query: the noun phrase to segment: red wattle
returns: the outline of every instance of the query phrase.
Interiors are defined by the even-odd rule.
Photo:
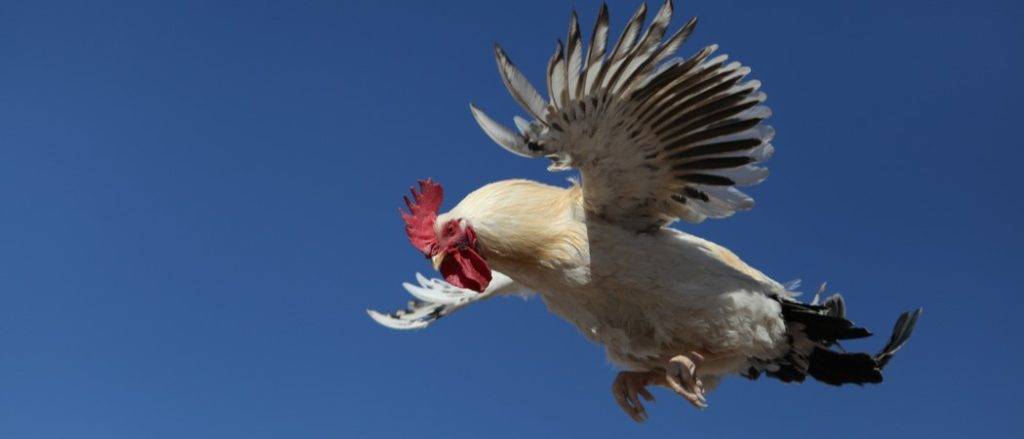
[[[485,290],[492,278],[491,271],[484,258],[472,249],[467,248],[453,252],[447,254],[439,269],[442,275],[448,283],[459,287],[481,292]]]

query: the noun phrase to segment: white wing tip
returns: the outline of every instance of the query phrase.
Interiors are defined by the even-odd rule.
[[[470,102],[469,106],[474,119],[487,136],[494,142],[506,150],[521,157],[533,158],[529,153],[529,149],[524,138],[519,134],[500,124],[492,119],[485,113]]]
[[[401,330],[410,330],[425,328],[430,323],[419,321],[409,321],[401,320],[385,314],[369,309],[365,310],[370,318],[379,324],[390,329]]]

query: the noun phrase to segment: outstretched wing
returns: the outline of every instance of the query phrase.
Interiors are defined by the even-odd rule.
[[[417,272],[416,276],[419,286],[403,282],[403,286],[416,300],[410,301],[406,309],[386,314],[372,310],[367,310],[368,315],[379,324],[392,329],[407,330],[425,328],[435,321],[472,303],[497,295],[524,292],[526,291],[504,274],[492,270],[492,279],[486,290],[482,293],[468,289],[456,287],[441,279],[428,279]]]
[[[580,169],[588,214],[639,232],[656,229],[679,218],[692,222],[725,217],[752,207],[754,200],[736,188],[757,184],[767,176],[767,169],[756,165],[771,157],[773,129],[761,122],[771,115],[758,81],[744,79],[751,70],[737,62],[727,62],[727,55],[711,56],[718,46],[707,46],[688,58],[669,58],[695,29],[696,18],[665,39],[673,8],[667,0],[641,34],[647,6],[642,5],[629,21],[614,47],[606,51],[609,28],[607,6],[602,6],[585,56],[576,13],[572,15],[566,46],[559,43],[546,72],[550,100],[546,101],[514,66],[500,47],[495,48],[498,67],[506,87],[534,120],[515,119],[518,133],[502,126],[472,105],[472,114],[488,136],[509,151],[527,157],[549,157],[553,162],[551,171],[572,167]]]

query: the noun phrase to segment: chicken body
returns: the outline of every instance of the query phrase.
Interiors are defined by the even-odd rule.
[[[696,350],[710,355],[699,371],[709,384],[722,375],[749,370],[751,357],[768,360],[782,356],[790,348],[779,302],[771,297],[789,296],[782,285],[741,261],[729,250],[703,239],[668,227],[651,234],[640,234],[586,215],[579,186],[560,188],[525,180],[508,180],[487,185],[472,193],[449,212],[440,216],[438,223],[462,218],[478,232],[480,249],[491,267],[529,290],[538,292],[551,311],[576,326],[586,337],[605,346],[609,361],[627,371],[663,370],[671,357]]]
[[[444,280],[417,276],[419,285],[402,284],[416,298],[406,309],[387,314],[369,310],[370,317],[386,327],[405,330],[423,328],[457,310],[490,296],[528,291],[539,293],[550,310],[605,347],[609,361],[622,369],[611,391],[620,407],[637,422],[647,417],[639,397],[649,397],[646,385],[667,386],[698,408],[707,407],[704,395],[723,375],[740,374],[753,379],[763,374],[785,382],[803,382],[808,376],[830,385],[881,383],[883,368],[910,337],[921,310],[901,314],[887,343],[877,354],[832,349],[840,342],[872,335],[846,318],[844,299],[837,294],[821,302],[801,303],[782,285],[749,266],[724,247],[669,227],[677,219],[693,223],[728,217],[754,207],[754,199],[739,189],[761,183],[769,173],[763,165],[773,155],[775,130],[764,122],[771,116],[760,81],[746,79],[751,69],[716,52],[718,45],[708,45],[689,58],[672,57],[697,25],[694,17],[672,34],[668,32],[674,5],[666,0],[644,30],[647,7],[641,3],[614,45],[609,44],[609,17],[606,5],[599,11],[589,45],[584,45],[577,16],[572,14],[566,44],[559,43],[546,71],[548,98],[544,98],[497,45],[494,56],[502,82],[530,120],[515,116],[513,131],[471,104],[471,113],[488,138],[516,156],[549,159],[549,171],[578,170],[584,182],[563,188],[522,180],[494,182],[469,194],[451,211],[435,216],[443,201],[441,186],[427,179],[413,190],[403,217],[410,242],[436,265]]]

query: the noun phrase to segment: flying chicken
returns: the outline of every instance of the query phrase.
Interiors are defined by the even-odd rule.
[[[489,138],[515,155],[551,159],[550,171],[578,169],[582,181],[563,188],[526,180],[499,181],[474,190],[447,213],[440,213],[444,189],[431,179],[420,182],[402,215],[411,244],[429,258],[444,279],[428,279],[417,273],[417,284],[403,284],[416,299],[407,309],[388,314],[367,311],[376,322],[393,329],[420,329],[455,311],[491,296],[537,292],[550,311],[576,326],[585,337],[604,346],[610,362],[621,369],[611,387],[616,402],[634,421],[644,421],[648,414],[640,399],[653,400],[647,386],[665,386],[699,409],[707,407],[707,394],[723,377],[738,374],[753,380],[762,375],[788,382],[803,382],[807,376],[831,385],[881,383],[881,370],[910,337],[921,310],[901,314],[887,344],[876,354],[845,352],[837,342],[872,335],[846,318],[842,296],[804,303],[797,301],[796,284],[783,285],[750,266],[722,246],[670,227],[679,218],[691,224],[753,208],[753,199],[737,188],[763,182],[768,171],[760,165],[772,156],[774,130],[763,122],[770,116],[759,81],[746,79],[751,69],[716,53],[717,45],[707,46],[686,59],[672,56],[696,27],[695,17],[665,39],[674,6],[666,0],[645,30],[646,5],[639,6],[612,48],[608,46],[609,14],[602,5],[587,48],[583,44],[577,17],[573,12],[565,46],[560,41],[547,67],[547,101],[521,74],[500,47],[494,47],[498,68],[505,86],[531,119],[515,118],[516,131],[502,126],[471,104],[471,113]]]

